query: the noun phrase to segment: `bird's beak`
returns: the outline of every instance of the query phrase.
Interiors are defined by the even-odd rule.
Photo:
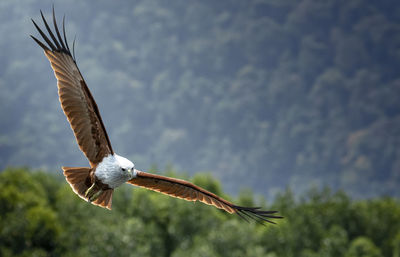
[[[129,172],[131,176],[131,178],[137,177],[136,176],[136,172],[134,168],[133,168],[129,170]]]

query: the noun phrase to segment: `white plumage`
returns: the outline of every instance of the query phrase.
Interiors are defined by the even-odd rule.
[[[135,177],[136,177],[136,172],[134,169],[134,165],[132,162],[125,158],[116,154],[112,155],[109,155],[103,158],[96,168],[95,173],[97,177],[102,183],[107,184],[111,188],[115,188]]]
[[[41,16],[49,36],[48,37],[32,19],[34,25],[44,40],[44,43],[32,36],[33,40],[42,48],[54,71],[56,77],[60,103],[73,131],[78,144],[81,150],[89,160],[91,167],[63,167],[63,173],[76,194],[91,203],[111,210],[113,190],[125,182],[130,184],[146,188],[158,192],[189,201],[199,201],[223,210],[229,213],[235,213],[245,219],[250,218],[260,222],[273,222],[268,219],[283,218],[275,215],[276,211],[264,211],[257,207],[248,207],[238,206],[210,192],[187,181],[167,177],[135,170],[132,162],[125,158],[114,153],[97,105],[76,64],[76,60],[69,47],[65,33],[64,20],[62,28],[63,38],[58,27],[53,9],[54,34],[41,11]]]

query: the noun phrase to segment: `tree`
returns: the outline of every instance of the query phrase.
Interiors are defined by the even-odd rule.
[[[363,237],[358,237],[352,241],[348,250],[345,256],[348,257],[381,257],[383,256],[380,251],[369,238]]]

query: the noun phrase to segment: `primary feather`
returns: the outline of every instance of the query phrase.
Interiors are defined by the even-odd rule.
[[[39,27],[32,18],[32,21],[45,43],[32,36],[33,40],[42,48],[51,65],[57,80],[59,99],[63,110],[70,124],[80,148],[90,162],[90,168],[82,167],[77,168],[63,167],[64,174],[73,191],[83,199],[102,207],[111,209],[113,189],[126,182],[130,184],[145,188],[188,201],[197,201],[214,206],[227,212],[237,214],[246,221],[253,219],[261,223],[266,222],[275,223],[269,219],[283,218],[275,215],[276,211],[263,211],[258,207],[246,207],[238,206],[202,188],[183,180],[147,173],[134,169],[134,164],[127,159],[114,153],[97,105],[77,66],[74,51],[74,43],[72,54],[68,45],[63,17],[63,38],[58,28],[53,7],[53,24],[55,32],[54,34],[41,11],[40,13],[48,35]]]

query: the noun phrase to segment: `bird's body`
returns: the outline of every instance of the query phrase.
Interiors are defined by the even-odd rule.
[[[63,37],[58,29],[53,8],[53,16],[54,34],[41,12],[41,15],[49,37],[45,34],[33,20],[32,21],[47,45],[36,38],[31,36],[43,50],[53,69],[57,80],[59,99],[63,110],[70,124],[80,148],[89,161],[91,167],[62,167],[66,179],[75,193],[83,199],[104,208],[111,209],[113,190],[125,183],[142,187],[165,194],[190,201],[199,201],[216,207],[230,213],[235,213],[244,219],[248,217],[260,222],[264,221],[272,223],[269,219],[282,217],[273,215],[277,211],[263,211],[258,207],[246,207],[238,206],[204,189],[186,181],[148,173],[137,170],[132,162],[125,158],[116,154],[113,150],[111,143],[100,115],[99,109],[76,64],[75,55],[71,53],[66,36],[64,23],[63,19]]]
[[[129,180],[135,178],[137,173],[134,169],[134,165],[132,162],[125,158],[116,154],[104,157],[102,161],[98,164],[95,170],[94,174],[98,180],[107,185],[113,189],[125,183]]]

